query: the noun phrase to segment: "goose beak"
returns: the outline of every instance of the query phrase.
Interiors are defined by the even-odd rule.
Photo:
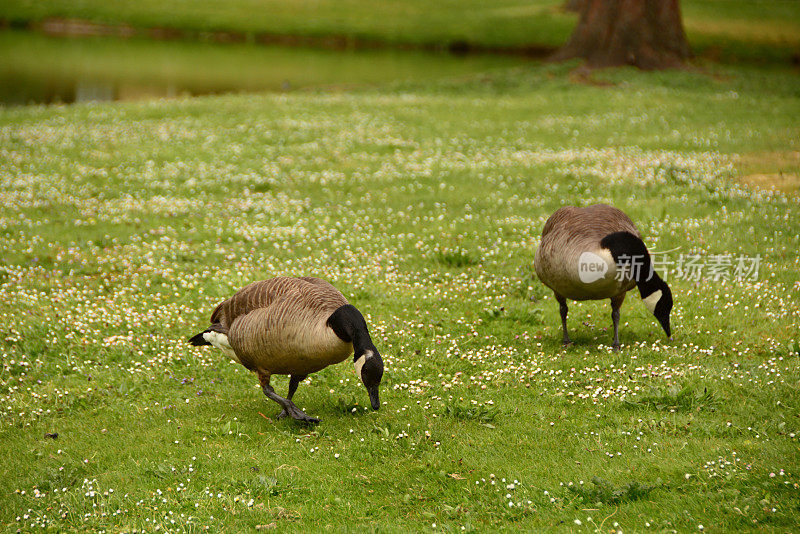
[[[380,407],[379,395],[378,386],[374,385],[375,386],[368,386],[367,389],[369,396],[371,405],[374,410],[378,410]]]

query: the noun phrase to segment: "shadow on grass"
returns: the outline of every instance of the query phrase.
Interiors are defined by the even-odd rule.
[[[476,405],[451,401],[444,404],[443,411],[444,416],[463,421],[476,421],[483,424],[494,423],[500,414],[499,409],[493,406],[482,405]]]
[[[664,485],[660,479],[656,480],[655,484],[644,484],[637,481],[633,481],[617,486],[597,476],[592,478],[592,486],[569,486],[568,490],[582,500],[585,505],[611,505],[638,500],[648,496],[654,490]]]
[[[642,393],[634,397],[625,399],[624,404],[631,408],[653,408],[657,410],[684,411],[697,411],[708,408],[712,409],[716,401],[715,395],[704,386],[700,389],[699,385],[688,384],[686,385],[674,385],[663,387],[652,387],[647,389]]]

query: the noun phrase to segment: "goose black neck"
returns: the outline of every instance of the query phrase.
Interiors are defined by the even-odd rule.
[[[635,281],[640,294],[643,298],[651,294],[662,286],[663,282],[653,268],[651,257],[644,243],[640,238],[629,232],[615,232],[604,237],[601,241],[601,247],[609,250],[617,266],[625,266]]]
[[[356,358],[368,350],[377,351],[371,339],[364,316],[353,306],[348,304],[337,309],[327,320],[327,324],[339,338],[346,342],[352,343],[354,350],[354,358]]]
[[[642,298],[646,298],[658,290],[662,289],[665,284],[658,274],[653,269],[652,274],[647,280],[647,276],[641,276],[642,280],[637,280],[637,287]],[[651,268],[649,265],[648,270]]]

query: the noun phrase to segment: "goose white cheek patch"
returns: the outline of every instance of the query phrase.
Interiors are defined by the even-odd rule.
[[[647,297],[643,299],[644,304],[651,313],[654,313],[655,308],[662,295],[662,290],[658,290],[653,293]]]
[[[355,372],[358,378],[360,379],[362,378],[361,373],[363,366],[368,358],[372,357],[373,355],[371,351],[368,351],[363,354],[354,362]]]

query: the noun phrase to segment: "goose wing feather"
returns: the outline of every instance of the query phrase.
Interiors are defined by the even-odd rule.
[[[326,324],[328,318],[338,308],[348,303],[344,296],[329,283],[317,278],[306,277],[298,278],[280,277],[248,285],[219,306],[212,316],[212,322],[219,321],[229,328],[228,339],[241,363],[250,369],[260,369],[279,374],[294,373],[298,374],[314,372],[329,365],[344,360],[352,351],[352,345],[339,339]]]
[[[605,204],[598,204],[586,207],[562,207],[552,214],[545,224],[542,234],[542,238],[534,259],[536,272],[540,280],[560,294],[574,299],[595,298],[602,298],[615,295],[628,290],[632,287],[630,283],[614,284],[614,274],[612,265],[604,281],[590,288],[579,279],[578,272],[579,258],[583,252],[593,252],[603,257],[600,242],[607,235],[616,232],[625,231],[642,238],[633,221],[621,210]]]
[[[232,296],[218,305],[212,314],[211,319],[211,324],[220,324],[229,329],[236,318],[258,309],[268,307],[288,294],[302,290],[301,295],[308,306],[333,305],[340,301],[342,305],[347,304],[346,299],[329,283],[321,279],[312,277],[277,277],[266,280],[258,281],[247,285]]]
[[[542,242],[545,242],[545,237],[552,233],[555,234],[550,237],[565,240],[575,240],[576,238],[580,241],[596,240],[596,246],[599,246],[599,241],[608,234],[621,231],[627,231],[641,238],[640,233],[631,219],[622,211],[617,208],[603,204],[597,204],[585,207],[566,206],[559,209],[550,216],[546,222],[542,234]]]

